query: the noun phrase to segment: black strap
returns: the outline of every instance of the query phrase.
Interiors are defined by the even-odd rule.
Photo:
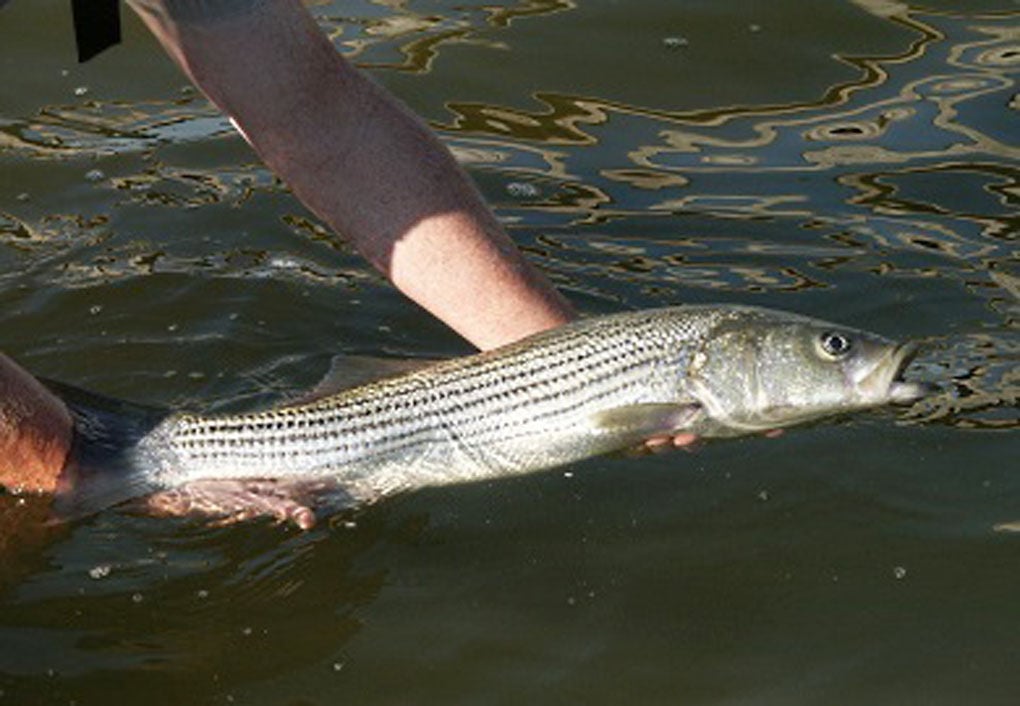
[[[72,0],[73,19],[79,64],[85,62],[106,49],[120,42],[121,38],[121,30],[119,8],[119,0]]]

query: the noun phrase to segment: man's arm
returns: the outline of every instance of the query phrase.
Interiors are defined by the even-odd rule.
[[[490,348],[563,323],[574,316],[569,304],[515,247],[462,169],[432,132],[400,102],[341,57],[298,0],[133,0],[132,5],[186,74],[230,118],[271,169],[283,179],[306,206],[348,240],[400,290],[480,348]]]
[[[72,420],[66,406],[39,382],[5,355],[0,352],[0,486],[31,492],[52,492],[57,488],[58,479],[67,459],[72,439]]]

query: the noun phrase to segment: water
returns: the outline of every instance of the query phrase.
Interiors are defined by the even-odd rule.
[[[585,311],[600,312],[678,302],[746,302],[790,309],[928,343],[914,374],[942,384],[941,394],[913,408],[757,439],[710,444],[695,454],[600,459],[532,477],[421,492],[332,518],[307,534],[258,522],[227,528],[108,512],[66,530],[39,526],[40,503],[0,496],[0,703],[387,704],[393,703],[1014,704],[1020,692],[1018,434],[1017,71],[1020,66],[1017,2],[970,1],[797,3],[523,0],[516,2],[364,2],[317,2],[313,9],[338,46],[430,120],[469,169],[520,245]],[[0,347],[39,374],[147,403],[238,409],[314,383],[335,353],[433,357],[466,352],[466,345],[416,311],[314,221],[177,73],[132,18],[123,45],[84,66],[75,66],[64,2],[13,2],[0,19]]]

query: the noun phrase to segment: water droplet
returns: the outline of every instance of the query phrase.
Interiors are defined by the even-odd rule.
[[[526,182],[511,182],[506,185],[506,191],[512,196],[518,198],[533,198],[540,195],[540,191],[537,186]]]
[[[95,580],[99,580],[105,578],[110,575],[113,567],[109,564],[100,564],[91,568],[88,573],[91,578]]]

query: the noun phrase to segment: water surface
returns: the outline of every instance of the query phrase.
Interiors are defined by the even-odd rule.
[[[0,585],[0,703],[391,704],[415,703],[760,704],[1014,704],[1020,688],[1018,417],[1017,91],[1020,45],[1016,2],[863,0],[825,3],[654,0],[315,2],[312,9],[336,45],[428,119],[473,175],[517,242],[584,311],[602,312],[681,302],[743,302],[789,309],[927,343],[912,375],[941,384],[941,393],[910,409],[799,430],[779,438],[712,443],[695,454],[601,459],[526,478],[425,491],[334,517],[308,534],[259,522],[224,528],[108,512],[65,529],[39,529],[43,507],[6,496]],[[38,374],[155,405],[239,410],[313,384],[338,352],[421,358],[463,353],[467,346],[404,300],[301,207],[127,16],[125,43],[84,66],[75,65],[65,2],[13,2],[0,16],[0,347]]]

